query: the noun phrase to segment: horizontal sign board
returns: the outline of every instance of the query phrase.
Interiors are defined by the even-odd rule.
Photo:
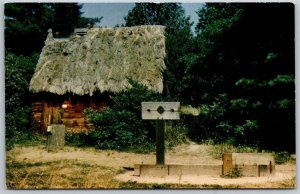
[[[142,119],[147,120],[155,120],[159,119],[168,120],[179,120],[180,118],[180,102],[142,102]]]

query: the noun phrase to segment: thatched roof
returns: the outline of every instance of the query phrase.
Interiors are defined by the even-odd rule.
[[[165,54],[165,39],[163,26],[138,26],[134,27],[110,28],[93,28],[88,30],[86,35],[82,36],[74,36],[69,39],[55,39],[49,34],[41,54],[34,74],[31,80],[29,90],[35,93],[40,92],[48,92],[60,95],[68,93],[72,93],[80,95],[93,95],[94,91],[106,92],[119,92],[125,90],[129,85],[127,79],[129,77],[147,86],[154,91],[161,93],[163,89],[163,79],[162,72],[165,68],[164,60]]]

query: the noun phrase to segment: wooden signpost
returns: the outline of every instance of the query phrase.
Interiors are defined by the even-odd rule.
[[[178,102],[142,102],[142,119],[145,120],[156,120],[156,164],[159,165],[164,165],[165,163],[165,120],[179,120],[180,118],[180,103]]]

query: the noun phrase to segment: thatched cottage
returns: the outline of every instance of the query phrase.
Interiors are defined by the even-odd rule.
[[[54,39],[50,31],[41,54],[34,74],[31,80],[29,88],[33,95],[33,119],[37,128],[43,132],[45,132],[48,125],[54,123],[63,123],[68,128],[74,131],[83,131],[89,129],[89,123],[84,119],[83,110],[89,107],[99,110],[109,105],[110,101],[109,95],[120,92],[127,89],[129,85],[127,78],[129,77],[145,85],[155,92],[161,93],[163,89],[163,78],[162,73],[165,68],[164,60],[165,54],[165,39],[163,26],[137,26],[135,27],[109,28],[93,28],[86,31],[86,34],[74,35],[68,39]]]

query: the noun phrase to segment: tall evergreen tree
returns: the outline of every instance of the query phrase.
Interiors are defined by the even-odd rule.
[[[33,52],[40,52],[43,45],[44,45],[44,41],[47,36],[47,32],[48,28],[52,25],[54,17],[53,12],[53,8],[50,4],[40,3],[5,3],[5,48],[13,52],[18,54],[29,55]]]
[[[199,19],[197,26],[197,56],[195,61],[188,66],[184,79],[188,81],[190,87],[186,87],[186,94],[193,96],[197,102],[210,104],[209,109],[215,117],[206,117],[207,121],[202,127],[209,127],[213,134],[223,141],[229,140],[234,143],[241,144],[255,144],[273,149],[286,149],[291,151],[295,150],[295,86],[294,79],[295,75],[294,18],[294,6],[290,3],[237,3],[208,4],[198,11]]]
[[[54,37],[58,37],[61,38],[65,37],[69,37],[74,31],[75,26],[78,21],[80,14],[80,7],[78,4],[74,3],[58,3],[54,4],[54,22],[53,27]]]

